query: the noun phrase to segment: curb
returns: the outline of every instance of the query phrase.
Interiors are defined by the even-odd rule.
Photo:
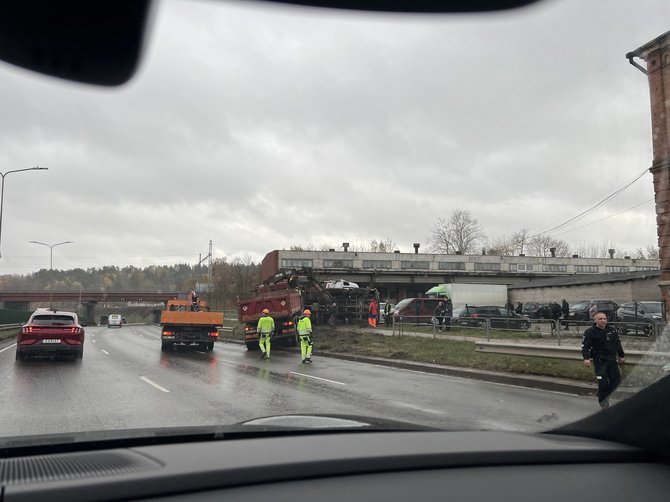
[[[592,396],[596,394],[595,384],[574,381],[556,378],[488,371],[416,362],[404,360],[398,360],[325,352],[318,352],[317,356],[327,357],[358,362],[381,365],[415,371],[459,377],[509,385],[513,385],[544,390],[574,394],[582,396]]]
[[[324,357],[385,366],[414,371],[465,378],[495,383],[573,394],[584,396],[596,396],[596,385],[564,379],[539,376],[496,372],[410,361],[328,352],[319,352],[314,356]],[[219,342],[243,345],[243,342],[235,340],[219,340]],[[298,350],[282,346],[280,350],[294,351]]]

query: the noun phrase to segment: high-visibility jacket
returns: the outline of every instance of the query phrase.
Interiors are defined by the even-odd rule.
[[[302,316],[299,320],[297,326],[299,336],[309,336],[312,332],[312,325],[309,316]]]
[[[275,324],[273,318],[268,315],[265,315],[259,319],[257,327],[257,333],[262,334],[268,334],[274,332],[275,328]]]

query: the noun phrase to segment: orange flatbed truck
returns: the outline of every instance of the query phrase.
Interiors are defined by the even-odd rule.
[[[211,312],[206,302],[202,300],[193,303],[189,300],[171,299],[166,304],[165,308],[161,313],[160,321],[161,327],[161,351],[173,350],[177,346],[193,346],[208,351],[213,350],[214,344],[218,337],[218,328],[223,325],[223,312]]]

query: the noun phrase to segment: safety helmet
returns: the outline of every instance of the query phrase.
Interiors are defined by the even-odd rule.
[[[311,311],[309,309],[305,309],[303,313],[305,315],[311,315]]]
[[[266,308],[262,310],[262,313],[267,314],[269,314],[269,309]]]

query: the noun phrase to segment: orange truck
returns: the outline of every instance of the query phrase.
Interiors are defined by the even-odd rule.
[[[177,346],[192,346],[208,351],[213,350],[214,343],[218,338],[218,329],[223,323],[223,312],[211,312],[206,302],[198,299],[195,303],[187,299],[171,299],[166,303],[165,308],[161,313],[160,321],[161,327],[161,351],[173,350]]]

